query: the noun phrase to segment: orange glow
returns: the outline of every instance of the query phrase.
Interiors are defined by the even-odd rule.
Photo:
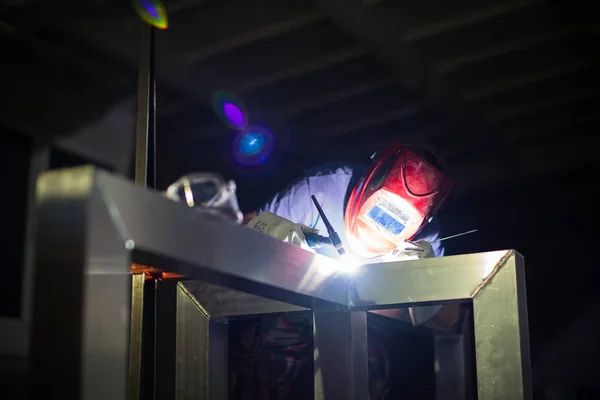
[[[163,271],[157,268],[140,264],[135,264],[135,263],[130,266],[130,270],[131,274],[135,274],[144,273],[145,275],[145,279],[156,279],[163,280],[168,279],[183,278],[183,275],[172,272]]]

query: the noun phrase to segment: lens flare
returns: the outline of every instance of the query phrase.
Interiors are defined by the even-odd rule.
[[[260,133],[248,132],[240,138],[239,149],[240,153],[245,156],[250,156],[258,154],[264,147],[266,139],[264,135]]]
[[[243,129],[245,126],[245,117],[242,111],[235,105],[231,103],[225,103],[223,106],[224,115],[230,123],[238,128]]]
[[[133,0],[132,3],[135,10],[143,21],[159,29],[163,30],[168,28],[168,21],[167,14],[165,8],[159,0]]]
[[[232,93],[227,91],[218,91],[213,97],[213,107],[218,117],[230,128],[242,131],[248,127],[248,118],[246,109],[242,101]]]
[[[266,128],[255,125],[251,125],[244,131],[237,134],[233,143],[233,158],[242,166],[255,166],[263,164],[267,162],[274,146],[274,137]]]

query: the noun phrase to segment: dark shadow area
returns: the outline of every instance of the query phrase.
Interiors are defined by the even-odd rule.
[[[5,233],[2,239],[2,263],[0,267],[0,316],[7,317],[20,317],[24,257],[25,251],[25,218],[27,209],[29,169],[29,159],[32,149],[32,145],[29,139],[10,131],[0,128],[0,148],[2,152],[0,159],[0,168],[2,179],[2,194],[0,198],[0,209],[3,213],[3,229]]]

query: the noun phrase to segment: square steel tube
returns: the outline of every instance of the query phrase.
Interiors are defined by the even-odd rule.
[[[314,399],[319,400],[361,400],[369,397],[368,374],[367,321],[366,311],[322,311],[314,310],[313,315],[314,341]],[[177,330],[186,328],[180,320],[189,325],[204,324],[206,319],[217,326],[230,319],[244,316],[275,313],[305,312],[309,309],[197,281],[179,282],[178,296],[185,299],[185,310],[177,303]],[[189,385],[193,388],[199,387],[191,379],[197,379],[199,370],[206,372],[200,376],[205,380],[210,375],[210,384],[220,388],[225,387],[227,377],[211,371],[216,366],[226,365],[227,359],[218,335],[213,331],[204,329],[200,335],[194,328],[189,334],[177,337],[177,348],[181,347],[192,351],[177,352],[177,399],[191,398],[182,396],[183,392],[179,385]],[[202,397],[212,399],[226,398],[226,395],[217,396],[212,391],[213,397]],[[206,362],[211,368],[201,367]],[[188,368],[179,368],[184,363]],[[204,357],[209,354],[209,361]],[[185,317],[179,315],[185,312]],[[215,339],[219,345],[215,346]]]
[[[154,358],[155,362],[154,387],[154,398],[158,400],[217,399],[227,399],[227,349],[228,331],[226,321],[212,319],[206,311],[181,283],[174,280],[156,281],[156,338]]]
[[[37,201],[39,216],[35,282],[36,294],[32,343],[34,383],[45,390],[45,394],[70,392],[77,398],[125,398],[129,336],[131,282],[128,269],[132,261],[182,273],[187,277],[299,306],[348,312],[459,301],[473,301],[474,312],[478,389],[480,399],[529,398],[530,392],[527,320],[522,257],[517,252],[507,251],[366,266],[354,276],[340,275],[337,261],[313,254],[240,226],[208,218],[193,210],[137,187],[122,179],[89,167],[47,172],[38,181]],[[56,346],[44,346],[50,339]],[[107,377],[114,383],[106,386]],[[62,356],[60,367],[55,364]]]

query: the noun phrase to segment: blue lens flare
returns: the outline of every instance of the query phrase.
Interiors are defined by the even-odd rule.
[[[267,162],[274,146],[274,137],[267,129],[252,124],[248,129],[237,134],[234,140],[232,152],[234,159],[242,166],[258,166]]]
[[[264,147],[266,139],[264,135],[260,133],[250,132],[245,133],[240,140],[239,146],[239,150],[242,155],[249,156],[258,154]]]

